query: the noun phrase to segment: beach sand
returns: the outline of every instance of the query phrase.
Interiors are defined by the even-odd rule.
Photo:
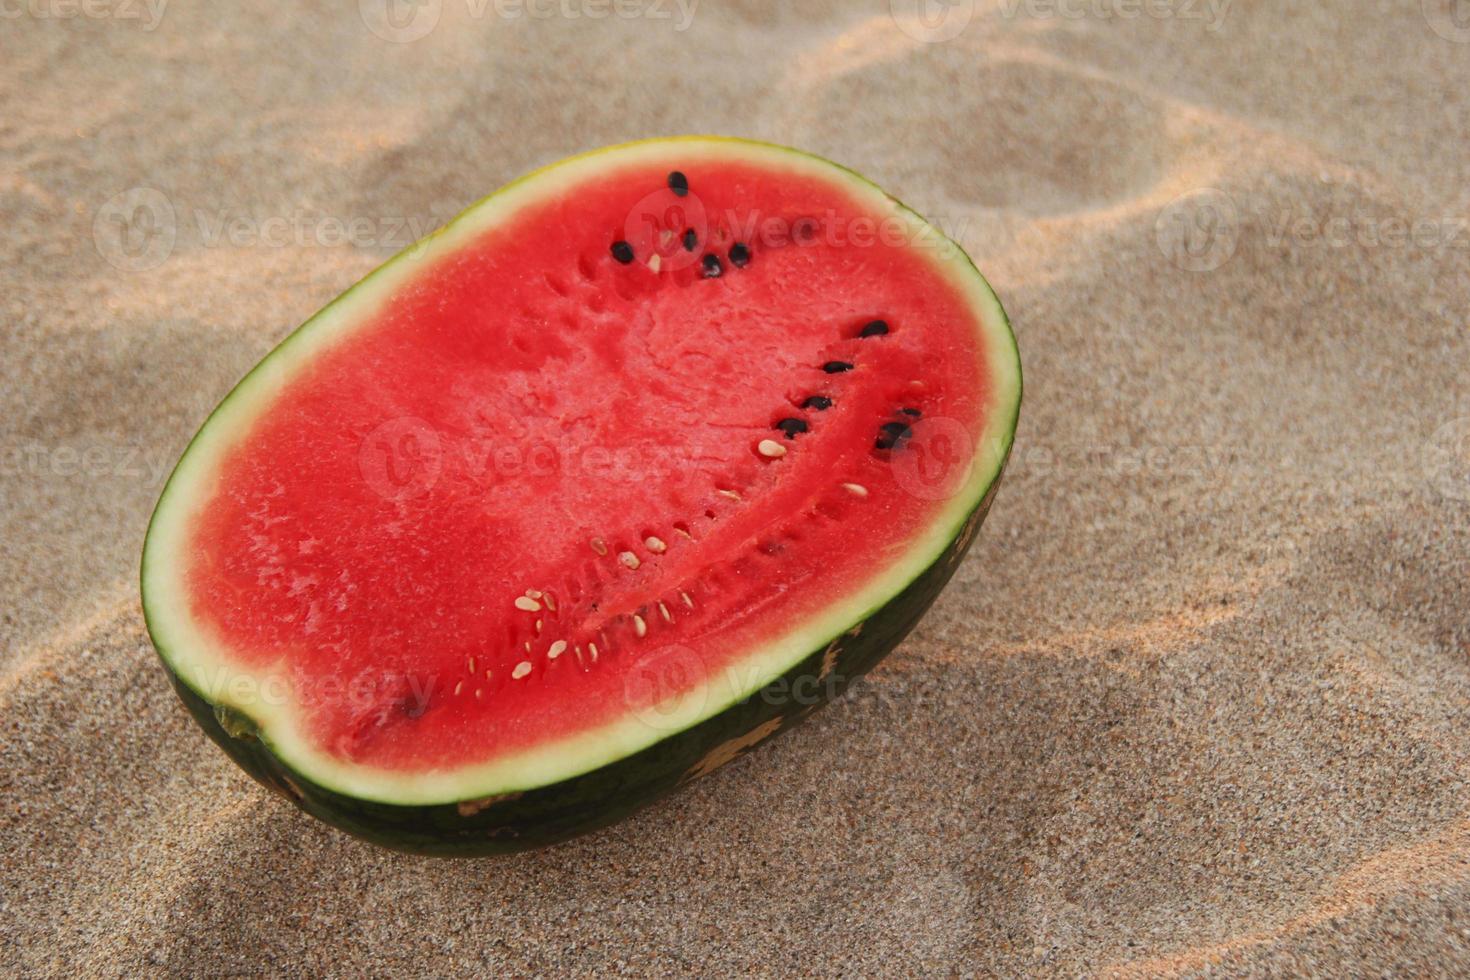
[[[9,974],[425,973],[738,975],[1460,973],[1470,971],[1470,31],[1447,0],[1298,4],[1169,0],[1127,18],[1128,3],[956,2],[946,21],[895,20],[888,4],[700,2],[686,25],[672,0],[643,3],[641,19],[500,16],[523,7],[428,2],[437,22],[386,23],[364,4],[168,4],[157,21],[142,3],[93,17],[56,0],[36,0],[0,22],[0,708],[0,969]],[[463,863],[398,856],[332,832],[250,782],[187,720],[150,648],[135,579],[145,524],[164,477],[194,429],[232,384],[293,327],[414,237],[528,168],[609,142],[677,132],[720,132],[793,143],[861,170],[955,235],[991,280],[1014,318],[1026,370],[1026,401],[1011,471],[977,544],[928,618],[873,676],[814,720],[618,827],[539,853]],[[366,220],[350,245],[334,240],[331,221]]]

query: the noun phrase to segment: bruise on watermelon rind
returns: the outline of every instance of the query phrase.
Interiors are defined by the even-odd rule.
[[[380,799],[347,789],[291,761],[295,747],[268,718],[257,718],[229,704],[222,691],[204,684],[185,644],[170,643],[181,600],[158,570],[167,551],[154,532],[169,520],[165,506],[172,494],[187,501],[193,476],[186,465],[199,448],[207,450],[204,434],[249,421],[250,389],[282,384],[284,358],[310,356],[311,336],[326,338],[352,324],[349,298],[368,303],[392,293],[391,268],[431,252],[437,242],[452,250],[455,229],[494,199],[570,163],[649,144],[630,144],[563,161],[507,186],[425,241],[415,244],[331,304],[286,340],[236,387],[197,434],[164,492],[150,528],[143,564],[144,609],[150,632],[179,694],[201,726],[252,776],[329,823],[387,846],[420,853],[471,854],[511,850],[548,843],[610,823],[792,725],[816,706],[766,697],[777,689],[808,681],[824,684],[823,702],[833,696],[892,649],[933,600],[969,544],[992,499],[1013,438],[1020,399],[1019,361],[1004,312],[966,255],[954,246],[955,261],[968,268],[976,303],[995,336],[986,339],[1002,385],[1011,389],[976,458],[975,477],[957,499],[963,505],[972,492],[984,494],[972,509],[957,513],[953,507],[940,513],[926,533],[926,560],[888,576],[895,594],[861,615],[851,608],[835,611],[824,620],[844,627],[794,665],[677,732],[656,732],[646,747],[583,772],[533,785],[465,785],[466,792],[438,801],[395,799],[390,789]],[[690,137],[651,144],[718,144],[732,151],[814,158],[785,148],[718,138]],[[872,184],[833,163],[818,161],[825,168],[848,175],[871,191]],[[921,224],[923,220],[889,198],[898,210]]]

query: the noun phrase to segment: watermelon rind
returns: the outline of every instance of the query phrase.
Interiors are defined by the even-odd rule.
[[[847,687],[898,644],[943,588],[990,508],[1014,439],[1022,392],[1021,368],[1013,330],[994,292],[962,249],[910,209],[852,170],[800,150],[751,140],[714,136],[686,136],[625,143],[575,156],[530,173],[471,206],[445,227],[390,259],[294,331],[235,386],[193,437],[166,485],[150,522],[141,567],[142,605],[149,633],[178,694],[205,731],[248,773],[320,819],[366,839],[400,850],[438,854],[494,853],[551,843],[613,822],[794,724]],[[548,743],[512,758],[429,773],[388,771],[353,765],[327,754],[303,734],[292,704],[231,695],[259,687],[191,617],[180,559],[191,517],[212,490],[218,460],[271,406],[273,398],[312,357],[349,332],[425,266],[531,205],[587,177],[654,160],[742,160],[838,182],[872,212],[899,217],[916,232],[946,246],[928,250],[936,267],[965,295],[976,312],[994,396],[966,479],[902,553],[847,596],[769,640],[699,690],[599,729]],[[796,698],[797,686],[816,693]]]

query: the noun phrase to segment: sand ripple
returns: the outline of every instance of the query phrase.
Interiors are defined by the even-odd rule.
[[[1440,445],[1470,413],[1470,190],[1470,49],[1434,32],[1418,4],[1233,4],[1215,30],[1184,17],[1125,20],[1028,15],[1037,5],[982,2],[956,39],[928,45],[895,28],[886,4],[815,4],[807,14],[746,0],[700,6],[687,32],[661,21],[498,19],[446,1],[439,26],[416,43],[384,42],[342,7],[168,8],[156,31],[99,19],[5,21],[25,41],[0,70],[1,227],[0,468],[0,749],[0,962],[16,974],[416,973],[856,974],[1464,974],[1470,859],[1470,502]],[[212,232],[224,216],[410,222],[424,230],[525,168],[604,142],[681,130],[736,132],[799,144],[865,171],[954,233],[992,278],[1017,323],[1027,370],[1027,408],[1008,482],[970,560],[904,649],[841,705],[631,822],[547,852],[482,863],[435,862],[382,853],[326,830],[248,782],[184,718],[149,648],[133,591],[138,547],[164,472],[200,418],[272,342],[402,243],[230,240]],[[161,262],[140,269],[93,238],[100,208],[135,187],[156,188],[172,205],[176,235]]]

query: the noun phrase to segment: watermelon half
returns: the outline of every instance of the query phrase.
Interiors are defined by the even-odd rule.
[[[615,146],[562,161],[512,183],[378,269],[291,334],[232,391],[194,437],[165,488],[150,525],[142,565],[143,604],[151,636],[184,702],[209,735],[254,777],[336,827],[397,849],[443,854],[499,852],[552,842],[605,824],[726,762],[829,700],[898,644],[943,587],[990,506],[1016,427],[1022,382],[1014,337],[995,294],[956,244],[858,174],[806,153],[745,140],[688,136]]]

